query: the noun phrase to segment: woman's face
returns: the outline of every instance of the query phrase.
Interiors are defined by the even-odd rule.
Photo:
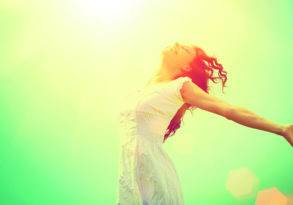
[[[173,72],[180,73],[182,69],[183,69],[189,66],[190,63],[196,55],[196,53],[194,49],[192,47],[183,45],[176,42],[171,46],[167,47],[162,53],[163,60],[165,65],[167,65],[168,69],[171,69],[172,71]]]

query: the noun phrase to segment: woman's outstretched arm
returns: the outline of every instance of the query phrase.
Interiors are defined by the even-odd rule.
[[[249,127],[269,132],[274,133],[278,135],[284,136],[284,134],[286,127],[285,125],[281,125],[273,122],[260,116],[253,112],[245,108],[237,106],[232,106],[228,113],[227,114],[226,118],[235,122],[243,125]]]
[[[284,125],[278,124],[262,117],[251,111],[245,108],[233,105],[232,105],[213,96],[209,95],[205,92],[199,87],[195,84],[187,81],[183,85],[180,91],[183,99],[185,102],[204,110],[215,113],[235,122],[245,126],[265,131],[273,133],[282,136],[293,146],[293,125]]]

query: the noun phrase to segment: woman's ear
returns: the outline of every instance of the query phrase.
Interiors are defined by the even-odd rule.
[[[191,67],[187,66],[184,66],[182,69],[185,71],[189,72],[190,70],[191,72]]]

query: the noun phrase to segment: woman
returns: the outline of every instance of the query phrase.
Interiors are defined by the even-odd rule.
[[[123,135],[122,139],[119,172],[118,195],[116,204],[121,205],[183,205],[184,201],[179,178],[175,168],[171,160],[162,147],[167,138],[174,134],[179,127],[183,116],[186,110],[190,110],[198,108],[217,114],[245,126],[274,133],[283,137],[293,146],[293,125],[280,125],[263,118],[244,108],[232,105],[208,94],[208,80],[215,82],[221,79],[222,85],[222,91],[227,79],[227,73],[215,58],[207,56],[203,50],[195,46],[176,43],[162,51],[162,60],[161,65],[154,78],[149,81],[146,87],[138,92],[138,97],[133,102],[128,104],[121,113],[120,121],[123,128]],[[218,77],[213,76],[214,71],[218,71]]]

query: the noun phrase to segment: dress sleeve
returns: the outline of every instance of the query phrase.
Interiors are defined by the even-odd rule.
[[[177,80],[176,85],[175,92],[176,90],[176,97],[182,102],[184,102],[183,97],[182,99],[181,93],[180,91],[182,87],[184,82],[188,81],[192,82],[191,78],[186,76],[182,77],[177,78],[179,79],[175,79]]]

